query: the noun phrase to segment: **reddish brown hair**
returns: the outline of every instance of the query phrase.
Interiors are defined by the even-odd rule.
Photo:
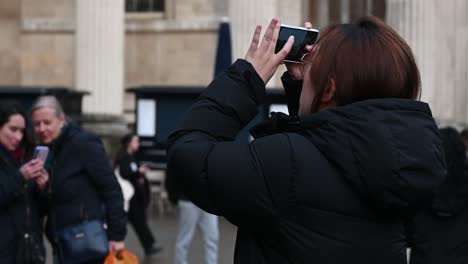
[[[310,75],[316,94],[312,107],[313,112],[317,110],[324,90],[329,84],[331,79],[335,80],[336,90],[335,98],[337,106],[374,98],[397,98],[418,99],[420,92],[420,78],[419,71],[410,47],[392,28],[376,17],[364,17],[354,23],[334,25],[330,26],[324,30],[316,44],[316,48],[312,54],[312,63]]]

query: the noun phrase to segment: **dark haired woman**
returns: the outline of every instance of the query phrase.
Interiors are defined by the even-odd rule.
[[[417,264],[458,263],[468,263],[468,180],[466,168],[466,163],[465,146],[459,133],[452,127],[439,129],[444,147],[447,166],[447,177],[437,190],[437,192],[432,204],[414,217],[409,227],[411,238],[411,249],[410,264]]]
[[[119,172],[122,178],[130,181],[134,189],[134,194],[130,201],[128,216],[129,222],[133,227],[142,246],[146,255],[150,255],[155,254],[162,250],[162,247],[156,245],[156,241],[148,225],[147,210],[150,200],[150,191],[149,182],[146,177],[146,172],[150,169],[145,165],[140,165],[136,157],[136,154],[139,149],[139,139],[137,135],[133,134],[128,134],[123,137],[121,141],[121,146],[116,156],[114,163],[114,167],[119,169]]]
[[[288,72],[283,77],[291,116],[276,114],[252,130],[255,139],[250,142],[234,142],[237,133],[253,119],[265,98],[265,86],[290,50],[294,40],[291,36],[281,51],[275,54],[275,45],[280,27],[279,19],[273,19],[260,41],[261,26],[257,26],[252,42],[244,60],[239,59],[225,72],[217,76],[190,109],[175,132],[170,135],[168,151],[168,174],[181,182],[184,192],[197,206],[211,213],[224,216],[238,227],[235,255],[235,263],[357,263],[406,264],[406,250],[405,219],[426,203],[430,203],[435,187],[442,182],[445,172],[444,156],[438,130],[428,105],[418,100],[420,82],[419,73],[410,47],[394,30],[377,18],[367,17],[350,24],[332,25],[323,31],[314,47],[307,47],[309,53],[300,64],[288,65]]]
[[[25,263],[44,263],[45,259],[40,218],[37,201],[39,190],[44,189],[48,179],[48,174],[44,168],[41,160],[31,158],[31,143],[26,134],[27,119],[25,114],[18,103],[11,101],[1,101],[0,106],[0,232],[3,236],[0,240],[0,255],[1,263],[10,264]]]

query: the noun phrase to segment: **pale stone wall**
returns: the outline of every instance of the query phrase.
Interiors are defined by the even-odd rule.
[[[182,1],[172,0],[174,4],[175,19],[181,20],[184,19],[196,19],[206,17],[211,17],[216,16],[216,0],[198,0]],[[168,1],[171,2],[171,0]]]
[[[74,59],[73,50],[75,38],[74,37],[74,0],[14,0],[21,5],[21,15],[17,22],[20,26],[21,42],[19,46],[21,50],[20,60],[18,65],[21,73],[21,79],[15,84],[24,85],[34,85],[74,87]]]
[[[17,2],[21,2],[22,14],[23,18],[60,18],[64,19],[69,18],[73,19],[75,16],[74,9],[75,11],[75,0],[13,0]]]
[[[25,85],[63,86],[70,87],[74,87],[74,82],[73,74],[74,64],[73,50],[74,42],[74,37],[70,34],[58,34],[54,33],[48,34],[27,33],[22,35],[21,48],[21,80],[18,84]]]
[[[21,43],[20,30],[18,21],[20,16],[20,3],[16,0],[4,0],[0,2],[0,74],[0,85],[6,85],[17,84],[20,79],[21,73],[19,65],[20,57],[20,52],[19,48]]]
[[[126,82],[127,86],[135,86],[144,84],[165,85],[194,85],[205,86],[210,82],[213,76],[213,68],[215,57],[216,45],[217,37],[215,32],[211,31],[195,31],[189,32],[181,31],[179,32],[160,32],[151,34],[143,33],[137,33],[127,34],[126,43],[126,65],[125,69],[126,73]]]

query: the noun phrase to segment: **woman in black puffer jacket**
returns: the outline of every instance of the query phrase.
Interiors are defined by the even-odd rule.
[[[41,215],[38,202],[41,197],[40,192],[45,188],[48,178],[48,174],[44,169],[42,161],[35,159],[29,160],[31,156],[31,142],[28,137],[26,128],[27,122],[26,116],[18,103],[11,101],[1,101],[0,106],[0,232],[3,236],[0,240],[0,262],[7,264],[39,264],[45,262],[45,253],[43,244],[41,222]]]
[[[290,50],[294,39],[290,38],[281,51],[274,53],[280,26],[278,19],[273,19],[261,41],[258,26],[246,57],[235,62],[227,71],[217,76],[189,110],[176,130],[171,134],[168,149],[168,177],[176,177],[181,184],[185,194],[199,207],[211,213],[224,216],[238,227],[234,263],[359,263],[406,264],[407,241],[405,223],[409,215],[431,202],[435,190],[445,177],[444,154],[438,130],[428,105],[417,100],[420,89],[419,72],[409,46],[395,31],[377,18],[367,17],[353,23],[329,26],[321,35],[314,47],[307,47],[308,53],[298,64],[286,64],[288,71],[283,77],[290,115],[276,114],[250,131],[255,138],[252,142],[234,142],[237,133],[253,119],[265,98],[265,86]]]

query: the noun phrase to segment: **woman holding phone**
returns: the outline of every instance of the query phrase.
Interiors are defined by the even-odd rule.
[[[102,263],[105,253],[100,250],[98,254],[84,256],[73,251],[65,251],[66,245],[69,241],[58,238],[73,226],[82,225],[92,222],[97,222],[102,229],[103,224],[107,225],[104,241],[108,240],[108,245],[104,245],[110,252],[115,252],[124,248],[124,240],[126,233],[126,217],[123,207],[123,199],[122,192],[112,169],[111,163],[108,158],[102,143],[97,135],[82,130],[76,125],[66,120],[64,112],[60,104],[54,96],[42,96],[37,99],[31,108],[32,122],[36,136],[42,145],[49,146],[52,166],[50,170],[51,174],[50,184],[51,192],[49,214],[47,224],[47,234],[55,249],[57,261],[63,260],[66,264],[71,259],[77,259],[88,258],[85,263]],[[103,245],[99,243],[99,248],[102,249]]]
[[[40,211],[37,203],[39,191],[45,188],[49,176],[43,166],[43,162],[37,159],[31,159],[32,145],[26,129],[26,115],[17,102],[11,101],[1,101],[0,106],[0,219],[0,232],[3,236],[0,240],[0,254],[1,262],[7,264],[26,263],[45,263],[45,253],[43,244]]]
[[[443,180],[446,172],[443,149],[437,126],[426,103],[419,101],[420,87],[419,71],[409,45],[387,24],[375,17],[363,17],[352,23],[331,25],[323,30],[313,48],[308,46],[308,53],[300,62],[289,66],[283,78],[289,105],[289,115],[277,113],[250,130],[254,140],[245,142],[235,141],[236,136],[257,114],[260,106],[266,99],[266,85],[287,56],[295,40],[292,36],[278,53],[274,51],[280,29],[279,19],[273,19],[261,39],[261,26],[257,26],[245,59],[239,59],[223,73],[218,75],[198,98],[169,137],[168,146],[168,177],[175,177],[181,182],[183,191],[197,206],[211,213],[224,216],[238,227],[234,263],[360,263],[407,264],[406,251],[408,243],[405,225],[407,218],[430,204],[436,188]]]

